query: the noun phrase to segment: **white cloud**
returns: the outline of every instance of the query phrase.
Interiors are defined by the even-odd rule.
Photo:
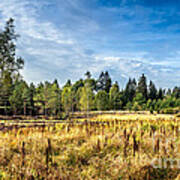
[[[148,78],[149,79],[153,80],[159,87],[173,87],[176,83],[177,79],[175,79],[180,77],[180,69],[167,66],[166,64],[154,64],[150,62],[144,60],[132,59],[128,59],[116,56],[112,56],[106,57],[96,57],[97,65],[98,63],[101,68],[101,69],[105,69],[108,67],[110,68],[111,72],[114,78],[115,76],[117,80],[121,81],[125,78],[127,82],[128,77],[135,77],[137,80],[141,75],[142,73],[146,73],[145,74]],[[123,86],[126,84],[120,84]],[[164,83],[166,82],[167,84]]]
[[[42,22],[38,16],[38,11],[43,4],[34,1],[10,0],[1,0],[0,7],[0,13],[2,17],[0,26],[3,27],[6,20],[12,17],[15,19],[16,30],[21,36],[17,44],[18,48],[18,55],[22,55],[25,59],[25,69],[23,73],[26,79],[30,81],[36,79],[42,80],[43,75],[45,79],[47,73],[42,70],[44,69],[39,69],[35,66],[41,64],[45,69],[46,64],[42,64],[47,62],[47,65],[55,66],[57,67],[66,64],[67,60],[58,57],[61,56],[65,56],[71,54],[70,52],[76,45],[73,39],[69,37],[63,32],[56,28],[55,25],[50,22]],[[26,61],[33,61],[34,58],[38,61],[32,66],[30,62],[26,63]],[[77,52],[77,47],[73,50]],[[33,74],[36,76],[33,78]],[[59,60],[62,59],[62,61]]]
[[[71,19],[74,23],[79,23],[78,29],[71,27],[68,29],[59,27],[49,20],[42,20],[39,11],[41,11],[44,5],[48,5],[48,1],[20,0],[1,0],[0,5],[0,27],[2,27],[7,19],[11,17],[15,18],[16,28],[17,31],[21,36],[18,42],[18,55],[21,55],[25,60],[25,67],[22,72],[26,80],[36,82],[44,80],[53,80],[53,78],[58,78],[62,84],[69,78],[75,80],[83,76],[87,70],[91,71],[93,75],[98,76],[102,70],[109,70],[114,80],[123,81],[123,83],[129,77],[139,77],[143,72],[150,78],[157,81],[160,86],[166,85],[173,86],[178,80],[172,80],[167,83],[167,79],[173,79],[173,74],[167,74],[167,71],[176,72],[175,78],[178,77],[179,70],[174,67],[178,67],[174,64],[178,60],[177,58],[172,67],[167,67],[173,61],[165,60],[156,62],[150,60],[151,54],[147,51],[136,51],[131,52],[123,51],[104,50],[101,46],[104,42],[108,44],[108,38],[109,34],[104,35],[100,33],[98,37],[93,36],[96,31],[103,32],[100,26],[97,22],[90,18],[86,9],[81,5],[79,0],[71,1],[72,0],[62,1],[62,8],[59,0],[59,6],[63,9],[63,4],[69,5],[83,16],[82,18],[76,14],[72,14],[67,9],[62,12],[67,11],[67,18]],[[139,40],[147,40],[152,39],[152,33],[144,38],[141,33],[136,35]],[[128,26],[128,22],[118,22],[122,25]],[[158,33],[155,39],[160,38]],[[102,41],[98,47],[99,40]],[[89,35],[89,31],[93,33]],[[133,36],[129,36],[127,37],[132,38]]]
[[[21,35],[23,37],[33,38],[37,40],[41,40],[52,41],[56,43],[63,44],[72,44],[74,40],[68,38],[64,36],[64,34],[60,31],[50,22],[41,22],[39,19],[37,14],[40,6],[40,3],[32,3],[31,1],[9,0],[1,0],[0,7],[2,16],[4,21],[11,17],[15,18],[16,29]],[[32,6],[35,5],[37,6]]]

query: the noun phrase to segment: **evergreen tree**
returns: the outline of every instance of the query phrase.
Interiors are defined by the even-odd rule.
[[[60,115],[61,103],[61,97],[60,90],[58,86],[58,84],[59,83],[56,82],[52,83],[49,87],[48,91],[49,95],[48,97],[47,108],[49,109],[49,113],[53,115],[57,115],[59,113]]]
[[[138,82],[138,85],[137,90],[139,94],[140,92],[147,101],[147,85],[146,78],[144,74],[143,73]]]
[[[173,90],[173,96],[177,98],[177,99],[180,98],[180,87],[178,87],[176,86]]]
[[[14,21],[11,17],[6,23],[5,30],[0,33],[0,75],[1,79],[3,79],[7,72],[11,74],[11,78],[14,72],[15,73],[19,72],[19,70],[23,68],[24,62],[22,58],[16,58],[16,46],[14,42],[14,40],[16,40],[18,36],[15,32],[14,27]]]
[[[99,91],[100,90],[104,90],[104,72],[101,72],[101,73],[96,83],[96,90]]]
[[[9,103],[8,98],[9,100],[9,97],[12,93],[13,88],[13,84],[15,83],[17,76],[19,76],[19,70],[23,68],[24,62],[22,58],[17,58],[16,55],[16,49],[15,40],[16,40],[18,36],[15,32],[14,21],[11,17],[6,23],[4,30],[3,29],[0,33],[0,100],[2,105],[7,104]]]
[[[106,71],[104,75],[105,83],[105,87],[104,89],[108,94],[112,85],[112,81],[109,75],[108,71]]]
[[[108,93],[109,93],[112,83],[112,81],[109,75],[108,71],[104,72],[106,73],[103,72],[101,73],[98,80],[97,81],[97,86],[96,84],[97,88],[97,92],[99,90],[104,90]]]
[[[163,99],[164,97],[163,91],[161,87],[158,92],[158,99]]]
[[[149,88],[149,92],[148,99],[149,97],[152,101],[153,100],[157,98],[157,90],[154,83],[151,81],[150,80]]]
[[[129,78],[129,80],[126,86],[125,91],[125,99],[126,103],[130,101],[131,103],[132,101],[135,96],[136,92],[136,88],[137,84],[135,79],[131,80],[131,78]]]
[[[22,114],[24,106],[24,102],[23,93],[22,93],[25,88],[27,88],[27,86],[25,82],[23,81],[19,81],[21,82],[16,82],[15,87],[14,85],[14,89],[11,96],[9,98],[10,103],[14,114],[16,115],[18,114]]]

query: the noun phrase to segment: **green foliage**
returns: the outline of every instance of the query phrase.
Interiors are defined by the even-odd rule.
[[[132,102],[128,102],[126,105],[125,109],[130,110],[132,110],[133,107],[133,103]]]
[[[80,92],[79,93],[81,94],[79,102],[80,108],[80,110],[84,111],[93,110],[94,108],[94,94],[91,88],[87,85],[84,85],[86,86],[80,88]]]
[[[27,86],[25,82],[21,81],[22,82],[17,82],[15,85],[14,89],[11,96],[9,98],[10,103],[13,110],[14,114],[18,114],[22,113],[24,105],[24,100],[22,91],[23,92],[26,88]]]
[[[122,100],[122,96],[119,91],[119,87],[117,83],[115,83],[111,88],[109,94],[109,105],[110,109],[117,110],[122,108],[122,102],[123,104]]]
[[[180,98],[180,87],[178,87],[176,86],[173,90],[173,95],[176,99]]]
[[[72,109],[72,87],[70,87],[72,86],[68,87],[67,86],[63,88],[62,93],[62,103],[63,109],[65,112],[67,116],[69,113]]]
[[[125,87],[125,89],[120,89],[117,82],[112,85],[112,81],[108,71],[101,73],[98,79],[93,78],[89,70],[85,74],[86,78],[72,83],[70,79],[68,80],[62,89],[60,88],[57,80],[55,79],[53,83],[46,81],[43,84],[42,82],[36,86],[32,84],[28,85],[25,81],[23,81],[19,71],[24,65],[23,59],[16,57],[16,46],[15,41],[18,36],[15,32],[14,21],[13,19],[9,19],[6,23],[4,30],[0,31],[0,103],[1,109],[9,115],[12,111],[14,114],[35,115],[51,115],[55,116],[60,115],[66,117],[71,112],[77,111],[100,110],[120,110],[125,109],[138,111],[139,110],[148,110],[152,113],[155,111],[163,113],[175,113],[179,111],[180,103],[180,87],[173,87],[175,88],[166,90],[161,88],[157,90],[155,85],[151,80],[148,87],[146,77],[143,73],[137,83],[135,78],[133,79],[130,78]]]
[[[136,93],[137,84],[135,79],[131,80],[131,78],[129,78],[129,80],[126,86],[125,91],[125,100],[128,104],[129,101],[132,102],[134,97]]]
[[[47,105],[50,112],[50,114],[57,115],[57,113],[59,113],[61,106],[61,96],[60,92],[61,93],[58,87],[58,84],[54,83],[49,87],[49,92],[50,96],[48,100],[48,105]]]
[[[145,98],[142,93],[137,93],[133,100],[134,105],[133,106],[133,110],[137,111],[138,110],[144,110],[145,109],[145,105],[146,101]]]
[[[157,90],[154,83],[151,81],[150,82],[149,86],[149,90],[148,99],[149,97],[152,101],[153,100],[157,98]]]
[[[6,23],[4,30],[0,31],[0,104],[3,105],[8,105],[9,103],[8,98],[9,100],[9,97],[12,93],[12,89],[15,82],[19,77],[19,70],[23,68],[24,62],[22,58],[17,58],[16,55],[16,49],[15,40],[16,40],[18,36],[15,32],[14,27],[14,21],[11,17]]]
[[[0,73],[2,80],[6,74],[6,73],[10,73],[12,78],[15,72],[16,73],[21,69],[23,68],[24,62],[22,59],[23,58],[17,58],[15,57],[16,51],[16,46],[14,42],[14,40],[16,40],[18,36],[15,32],[14,27],[14,21],[11,17],[6,23],[5,29],[0,33],[0,65],[1,75]]]
[[[147,82],[145,81],[147,81],[145,76],[143,73],[138,82],[137,92],[142,94],[145,99],[147,99]]]
[[[109,106],[109,98],[107,93],[106,92],[106,91],[101,90],[99,91],[98,92],[95,97],[95,102],[97,110],[108,110]]]

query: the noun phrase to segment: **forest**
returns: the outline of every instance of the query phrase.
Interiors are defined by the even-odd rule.
[[[130,77],[124,89],[118,83],[118,80],[113,82],[108,71],[101,72],[98,79],[92,77],[91,72],[86,71],[84,79],[80,79],[73,83],[69,79],[64,86],[60,87],[56,78],[52,83],[47,81],[41,82],[37,85],[25,81],[19,71],[24,68],[24,59],[16,56],[16,42],[19,36],[15,31],[14,21],[11,17],[6,23],[4,28],[0,32],[0,114],[5,115],[28,115],[35,116],[37,115],[54,116],[61,118],[67,118],[70,112],[83,111],[97,111],[113,110],[146,111],[169,114],[174,114],[180,111],[180,87],[176,86],[172,89],[157,88],[156,85],[143,74],[137,79]]]

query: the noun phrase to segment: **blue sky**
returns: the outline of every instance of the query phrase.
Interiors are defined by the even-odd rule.
[[[84,77],[84,73],[88,70],[97,78],[101,71],[108,70],[113,80],[117,80],[122,88],[129,77],[134,77],[138,78],[144,72],[148,78],[153,80],[159,87],[172,87],[176,85],[180,86],[180,49],[179,45],[180,39],[180,0],[1,0],[0,7],[0,27],[3,28],[5,22],[10,16],[15,19],[16,30],[21,36],[17,43],[17,55],[22,56],[25,60],[25,67],[22,73],[25,79],[29,82],[33,82],[37,83],[41,81],[48,80],[52,81],[57,78],[61,86],[65,83],[67,79],[77,80]]]

